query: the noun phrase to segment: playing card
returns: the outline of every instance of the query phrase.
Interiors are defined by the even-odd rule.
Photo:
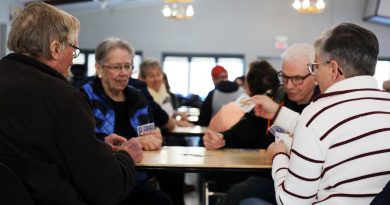
[[[142,126],[137,126],[137,132],[138,136],[141,136],[143,132],[143,126],[141,125]]]
[[[275,136],[276,138],[276,134],[274,133],[278,132],[281,133],[286,133],[286,131],[282,128],[279,126],[273,125],[269,128],[269,132]]]
[[[293,139],[287,133],[275,132],[275,141],[278,142],[279,140],[283,140],[284,143],[287,150],[287,153],[290,153],[291,148]]]
[[[251,98],[245,93],[243,94],[236,99],[235,102],[244,112],[248,112],[252,110],[254,108],[255,104],[253,103],[252,102]]]
[[[144,132],[147,131],[155,130],[155,124],[153,123],[150,123],[143,125],[143,130]]]
[[[137,127],[137,132],[138,136],[140,136],[145,132],[155,130],[155,124],[153,123],[147,123],[149,124],[145,124]]]

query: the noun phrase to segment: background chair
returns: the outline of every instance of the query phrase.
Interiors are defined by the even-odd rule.
[[[34,204],[31,197],[27,191],[24,185],[21,181],[15,174],[12,170],[5,165],[1,163],[0,164],[0,204],[3,205],[34,205]]]

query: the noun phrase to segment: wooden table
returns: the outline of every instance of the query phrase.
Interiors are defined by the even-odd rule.
[[[266,159],[265,150],[232,149],[211,150],[207,150],[203,147],[190,147],[166,146],[157,151],[148,151],[144,152],[144,158],[141,163],[136,164],[136,168],[139,170],[148,171],[168,171],[191,172],[207,172],[230,171],[241,171],[246,172],[257,171],[271,168],[271,162]]]

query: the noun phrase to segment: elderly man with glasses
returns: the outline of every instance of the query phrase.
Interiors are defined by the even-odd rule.
[[[307,68],[307,64],[314,61],[314,50],[312,46],[307,44],[292,44],[282,55],[282,68],[279,74],[279,76],[283,84],[283,90],[285,94],[283,101],[283,107],[284,107],[292,112],[301,113],[304,108],[309,104],[315,95],[319,94],[319,89],[314,77],[309,72]],[[272,179],[264,177],[251,177],[246,180],[232,187],[228,192],[225,198],[220,201],[220,204],[228,205],[239,204],[240,201],[245,198],[254,196],[263,198],[272,203],[276,203],[275,201],[273,183]],[[265,149],[267,147],[253,147],[256,143],[260,141],[262,136],[258,134],[253,136],[249,134],[242,135],[236,133],[236,136],[232,137],[227,136],[227,133],[223,133],[224,138],[218,141],[215,136],[212,140],[208,140],[204,143],[207,148],[224,147],[237,147],[244,144],[251,144],[252,147],[239,147],[241,148],[261,148]],[[240,121],[247,121],[246,124],[245,130],[249,130],[253,133],[256,128],[260,126],[259,123],[250,123],[247,116],[246,118]],[[269,97],[262,95],[269,100],[268,103],[279,107],[280,104],[275,102]],[[208,133],[208,137],[212,138],[212,134]],[[253,124],[254,128],[247,126]],[[241,141],[238,145],[237,141]],[[203,139],[205,142],[205,137]]]
[[[280,126],[293,136],[294,140],[290,154],[282,141],[271,144],[267,150],[268,156],[273,159],[272,174],[274,181],[277,204],[369,204],[390,179],[390,164],[386,163],[390,158],[390,140],[389,136],[390,108],[390,94],[378,89],[377,81],[373,76],[376,66],[379,50],[379,43],[374,33],[360,26],[350,23],[343,23],[326,31],[314,44],[316,54],[315,60],[307,64],[308,70],[317,81],[322,94],[317,96],[310,105],[306,107],[301,115],[265,102],[265,97],[257,96],[252,99],[257,104],[255,111],[258,116],[275,118],[274,124]],[[242,204],[265,204],[253,199]]]

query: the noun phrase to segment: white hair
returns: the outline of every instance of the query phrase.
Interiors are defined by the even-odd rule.
[[[282,62],[294,60],[304,57],[307,57],[309,61],[310,62],[314,62],[315,55],[315,51],[312,45],[300,43],[296,43],[294,44],[293,44],[284,51],[281,56]]]

